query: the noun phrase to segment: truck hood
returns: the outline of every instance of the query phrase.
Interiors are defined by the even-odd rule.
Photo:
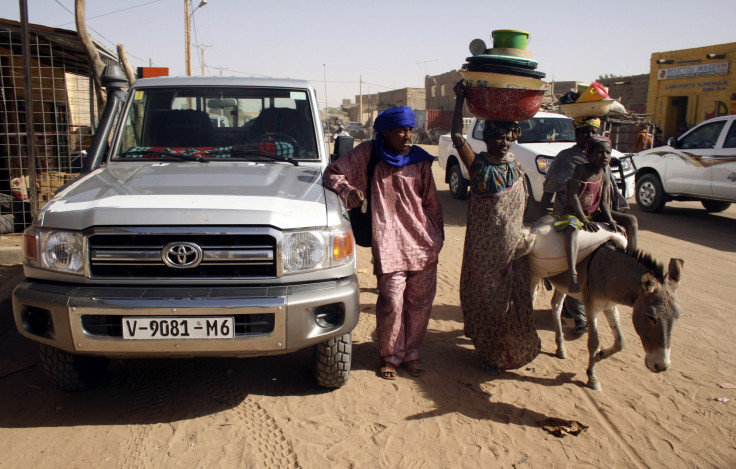
[[[541,143],[518,143],[514,142],[511,147],[510,151],[516,155],[521,151],[528,151],[535,155],[544,155],[552,157],[556,156],[561,151],[575,145],[575,142],[555,142],[551,143],[547,142]],[[620,158],[626,156],[618,150],[612,149],[612,157]]]
[[[79,230],[95,226],[110,226],[139,225],[160,226],[203,225],[237,226],[250,225],[271,226],[283,229],[326,226],[327,222],[325,194],[321,181],[321,168],[317,166],[295,166],[285,163],[222,162],[200,163],[182,162],[145,163],[115,163],[99,169],[73,182],[58,194],[39,212],[38,221],[41,226]]]

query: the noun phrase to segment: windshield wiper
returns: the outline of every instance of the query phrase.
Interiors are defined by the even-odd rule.
[[[156,150],[131,150],[120,154],[121,157],[136,155],[153,155],[171,157],[187,161],[194,161],[204,163],[209,163],[209,159],[204,157],[183,153],[178,153],[170,151]]]
[[[215,156],[216,155],[220,156],[224,155],[237,156],[253,156],[267,158],[271,160],[287,162],[292,164],[298,167],[299,162],[283,155],[274,154],[252,149],[247,150],[245,149],[219,149],[210,151],[206,154]]]

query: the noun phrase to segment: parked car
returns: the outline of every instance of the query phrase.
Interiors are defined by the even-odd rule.
[[[322,187],[322,174],[328,163],[314,88],[304,80],[209,77],[150,78],[137,80],[128,90],[124,75],[108,74],[108,104],[81,175],[64,187],[39,212],[23,236],[24,279],[13,292],[13,311],[18,332],[39,344],[41,359],[48,378],[61,389],[72,391],[85,389],[103,376],[108,358],[163,357],[254,357],[283,354],[309,348],[315,353],[312,368],[318,385],[335,388],[347,383],[351,365],[352,333],[360,315],[355,245],[347,213],[337,194]],[[208,111],[225,97],[256,115],[243,126],[212,127]]]
[[[531,120],[520,122],[522,131],[518,140],[512,143],[510,149],[525,172],[530,190],[530,195],[527,201],[526,220],[536,219],[540,214],[540,203],[543,191],[542,187],[546,173],[554,157],[562,150],[575,145],[575,133],[572,119],[564,115],[540,111]],[[440,167],[445,170],[445,180],[449,185],[451,195],[458,200],[467,197],[469,178],[467,169],[458,156],[457,151],[452,145],[451,136],[449,134],[440,136],[438,152]],[[633,198],[635,169],[630,155],[613,150],[610,165],[619,188],[625,198]],[[475,152],[486,151],[486,146],[482,139],[484,121],[472,117],[465,138]]]
[[[368,133],[362,123],[358,122],[347,122],[347,131],[354,139],[359,140],[363,140],[369,138]]]
[[[634,156],[634,161],[638,170],[636,176],[636,202],[642,210],[650,212],[659,212],[669,200],[698,200],[709,212],[720,212],[726,210],[736,199],[736,114],[707,120],[697,125],[678,138],[669,138],[667,145],[643,151]]]

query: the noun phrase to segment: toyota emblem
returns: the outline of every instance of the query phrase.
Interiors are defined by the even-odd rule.
[[[166,245],[162,250],[161,257],[165,265],[171,268],[180,269],[194,268],[198,266],[202,260],[203,256],[202,250],[197,244],[189,242],[174,242]]]

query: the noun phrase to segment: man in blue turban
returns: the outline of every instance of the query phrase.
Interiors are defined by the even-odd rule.
[[[410,145],[415,120],[413,110],[406,105],[388,109],[380,114],[374,121],[375,140],[364,142],[326,168],[323,178],[323,186],[337,193],[348,209],[360,207],[365,199],[371,212],[372,226],[372,241],[371,248],[379,292],[376,308],[377,331],[380,347],[379,376],[385,379],[397,379],[399,366],[404,365],[411,376],[418,377],[425,372],[419,357],[419,349],[426,330],[436,289],[437,260],[444,241],[443,215],[431,169],[434,157],[418,146]],[[368,170],[370,161],[376,162],[368,187]]]

